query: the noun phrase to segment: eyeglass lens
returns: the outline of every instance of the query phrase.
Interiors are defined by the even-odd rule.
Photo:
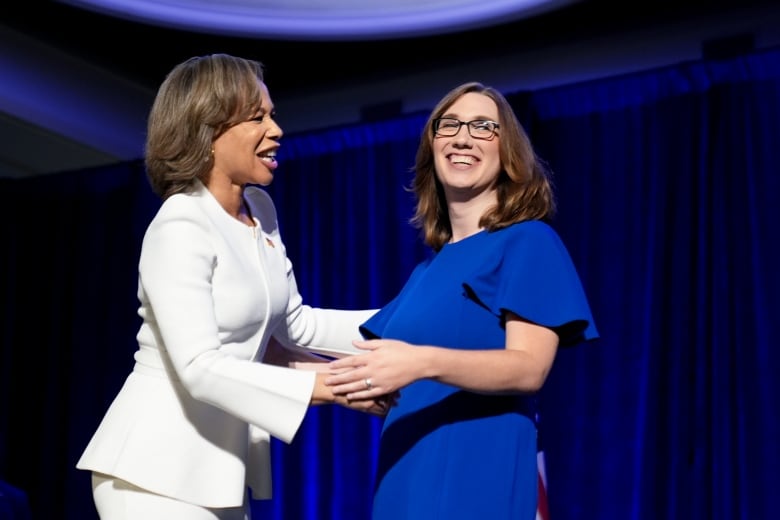
[[[462,125],[466,125],[471,136],[475,138],[488,139],[493,137],[495,131],[499,125],[493,121],[485,120],[461,121],[454,118],[441,118],[436,121],[435,132],[441,136],[449,137],[454,136],[458,133]]]

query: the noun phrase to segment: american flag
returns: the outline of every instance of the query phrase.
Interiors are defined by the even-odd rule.
[[[550,520],[547,496],[547,480],[544,453],[544,449],[540,432],[540,416],[538,412],[535,415],[535,421],[537,429],[537,474],[538,492],[536,520]]]
[[[550,520],[547,498],[547,481],[544,457],[544,451],[539,448],[537,452],[538,496],[536,518],[536,520]]]

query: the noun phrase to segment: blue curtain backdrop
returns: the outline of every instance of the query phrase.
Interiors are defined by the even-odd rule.
[[[553,520],[769,519],[779,512],[780,354],[772,326],[780,317],[780,222],[777,199],[780,192],[780,50],[773,49],[721,60],[702,60],[635,74],[529,92],[507,92],[538,149],[554,171],[560,209],[555,225],[570,249],[591,300],[602,338],[593,344],[561,351],[541,398],[550,513]],[[94,519],[88,475],[73,466],[132,364],[136,329],[136,265],[142,233],[160,203],[149,191],[140,160],[109,167],[0,182],[2,328],[0,334],[0,479],[28,493],[34,519]],[[395,294],[414,265],[428,253],[408,223],[413,202],[406,189],[425,113],[286,137],[280,153],[281,168],[269,191],[277,203],[282,229],[304,298],[312,305],[346,308],[378,307]],[[348,410],[323,406],[311,410],[293,444],[274,443],[275,499],[253,504],[262,519],[367,520],[380,420]]]

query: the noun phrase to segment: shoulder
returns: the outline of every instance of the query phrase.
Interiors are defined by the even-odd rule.
[[[208,214],[207,206],[197,192],[192,193],[178,193],[169,197],[163,202],[147,228],[144,237],[144,243],[149,245],[153,244],[157,247],[165,249],[175,246],[180,246],[183,241],[201,240],[204,235],[212,234],[212,226]]]
[[[530,220],[529,221],[519,222],[495,233],[500,234],[501,232],[506,239],[525,237],[528,238],[551,239],[561,240],[553,227],[544,221],[536,220]]]
[[[182,220],[187,221],[194,221],[205,220],[206,217],[202,202],[196,193],[177,193],[167,198],[161,205],[152,221],[152,225],[158,225],[164,223],[173,222]]]
[[[167,198],[161,205],[158,214],[167,215],[174,215],[180,213],[185,213],[193,211],[198,205],[195,194],[191,193],[177,193]]]
[[[497,260],[502,266],[510,268],[525,268],[535,270],[557,269],[563,263],[567,265],[570,261],[569,251],[555,229],[548,223],[536,220],[531,220],[514,224],[506,228],[490,233],[490,243],[483,248],[484,255],[503,260]]]
[[[179,193],[171,196],[164,201],[144,233],[141,248],[139,268],[147,278],[153,273],[165,272],[164,266],[174,265],[177,270],[193,264],[193,259],[198,258],[206,259],[204,265],[211,265],[219,235],[209,215],[208,205],[194,193]]]
[[[495,247],[508,251],[521,251],[529,249],[536,249],[559,248],[564,247],[561,238],[553,227],[545,222],[537,220],[532,220],[517,223],[502,229],[488,233],[488,241]]]

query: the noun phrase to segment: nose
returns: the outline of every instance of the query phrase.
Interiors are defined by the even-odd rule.
[[[276,139],[280,139],[284,134],[284,132],[280,126],[275,119],[271,119],[271,124],[267,134]]]
[[[471,141],[471,136],[466,125],[461,125],[456,133],[453,137],[453,141],[456,146],[463,146],[468,145]]]

